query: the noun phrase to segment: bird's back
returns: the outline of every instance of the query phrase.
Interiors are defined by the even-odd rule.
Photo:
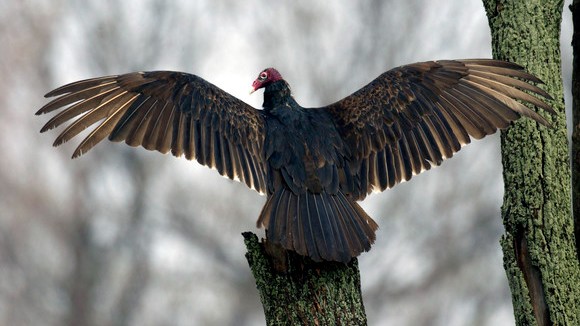
[[[268,199],[260,215],[258,223],[266,228],[267,238],[314,260],[330,260],[346,262],[364,250],[368,250],[374,241],[376,224],[348,194],[343,188],[345,176],[344,170],[348,151],[333,122],[326,112],[316,109],[307,109],[300,107],[292,101],[289,105],[284,104],[267,110],[266,117],[265,157],[267,161],[268,189]]]
[[[308,191],[318,193],[325,191],[335,195],[339,188],[339,171],[344,165],[344,159],[347,154],[347,149],[332,121],[323,110],[307,109],[299,107],[287,107],[283,106],[269,110],[266,120],[265,155],[268,167],[268,175],[280,174],[287,186],[297,193]],[[278,184],[269,184],[269,189],[278,188]]]

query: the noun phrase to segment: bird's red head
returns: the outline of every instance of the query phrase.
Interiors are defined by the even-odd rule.
[[[282,77],[278,71],[276,69],[272,68],[267,68],[262,71],[257,78],[252,84],[251,91],[250,89],[250,94],[259,89],[265,87],[270,84],[277,81],[282,79]]]

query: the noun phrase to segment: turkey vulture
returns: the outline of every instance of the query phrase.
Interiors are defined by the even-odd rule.
[[[185,157],[215,169],[222,175],[242,182],[268,197],[256,224],[265,227],[267,239],[312,260],[348,262],[373,245],[377,225],[357,203],[373,191],[382,191],[440,164],[470,142],[470,137],[481,139],[524,115],[545,126],[550,125],[545,119],[522,103],[532,104],[554,114],[554,110],[540,98],[551,99],[550,94],[534,85],[542,82],[513,63],[487,59],[432,61],[400,66],[384,73],[356,92],[333,104],[318,108],[302,108],[293,98],[288,84],[274,68],[262,70],[252,86],[252,92],[264,87],[263,110],[255,109],[198,76],[180,72],[163,71],[141,72],[95,78],[71,83],[49,92],[46,97],[56,97],[35,114],[42,114],[62,109],[41,128],[42,133],[76,117],[56,139],[53,146],[64,143],[91,125],[98,123],[73,153],[73,158],[80,156],[106,137],[113,141],[124,141],[129,145]]]

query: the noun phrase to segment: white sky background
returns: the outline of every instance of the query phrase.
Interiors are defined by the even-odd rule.
[[[132,261],[122,257],[133,253],[120,238],[125,224],[119,217],[131,210],[127,206],[136,186],[126,177],[128,166],[115,155],[131,151],[127,146],[105,142],[74,162],[68,159],[79,139],[54,150],[50,145],[57,133],[36,134],[46,119],[31,116],[44,102],[40,97],[50,89],[79,79],[138,70],[178,70],[194,73],[258,108],[262,102],[261,91],[248,96],[249,86],[262,68],[276,66],[292,87],[296,100],[304,106],[321,106],[347,96],[389,68],[402,64],[434,59],[491,57],[489,30],[481,0],[391,2],[380,11],[381,31],[372,30],[359,5],[350,1],[332,2],[296,1],[293,7],[267,1],[178,1],[169,5],[169,20],[159,21],[150,1],[31,1],[0,3],[0,19],[5,20],[26,10],[37,10],[53,18],[44,32],[51,40],[47,48],[33,50],[43,52],[36,66],[24,66],[29,55],[16,45],[26,22],[0,29],[0,37],[8,53],[22,51],[22,57],[0,56],[0,71],[7,78],[1,83],[0,148],[4,156],[2,187],[41,187],[43,209],[71,216],[57,222],[64,223],[77,218],[70,207],[78,171],[93,170],[88,191],[94,211],[92,241],[102,248],[116,248],[119,253],[98,296],[104,302],[95,306],[95,320],[106,320],[115,308],[106,291],[122,280]],[[463,325],[475,323],[478,310],[487,312],[480,325],[513,325],[509,292],[503,271],[499,239],[503,229],[499,215],[503,191],[498,136],[470,144],[444,165],[382,194],[373,194],[361,204],[380,226],[375,247],[360,257],[362,285],[370,325]],[[255,222],[264,198],[198,164],[138,149],[136,156],[155,172],[145,190],[149,203],[145,215],[151,277],[137,313],[130,318],[131,324],[219,324],[256,325],[264,324],[257,291],[234,293],[240,289],[253,289],[240,232],[255,229]],[[37,216],[13,200],[25,199],[16,191],[0,200],[0,228],[26,230],[28,249],[23,250],[32,267],[51,270],[56,279],[66,278],[71,269],[70,250]],[[57,287],[38,305],[49,308],[28,320],[39,320],[56,325],[67,315],[67,301]],[[209,247],[193,244],[172,220],[164,218],[172,209],[192,220],[199,233],[210,237],[213,244]],[[571,71],[571,19],[566,0],[562,44],[566,98],[569,103]],[[0,324],[7,319],[10,299],[18,296],[13,274],[0,270]],[[104,23],[110,18],[111,29],[96,29],[104,35],[121,35],[109,49],[95,48],[100,34],[87,33],[94,21]],[[145,44],[150,23],[163,31],[158,44]],[[33,78],[43,66],[48,85]],[[175,193],[184,198],[179,207],[173,207]],[[436,272],[443,261],[452,272]]]

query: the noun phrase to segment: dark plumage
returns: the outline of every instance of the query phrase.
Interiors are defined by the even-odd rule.
[[[492,133],[524,115],[544,125],[549,125],[544,118],[521,103],[529,103],[555,114],[552,108],[537,96],[552,99],[547,93],[533,84],[542,82],[516,64],[495,60],[480,59],[415,63],[399,67],[386,72],[353,94],[329,106],[318,108],[303,108],[292,98],[289,86],[273,67],[262,71],[252,86],[252,91],[265,87],[263,110],[257,110],[195,75],[168,71],[142,72],[84,80],[63,86],[45,95],[58,97],[40,109],[37,115],[64,108],[45,124],[41,132],[54,128],[78,116],[57,138],[53,145],[58,146],[99,121],[97,127],[80,143],[72,158],[80,156],[106,137],[113,141],[124,141],[128,144],[188,158],[216,169],[220,174],[239,181],[269,196],[256,224],[265,227],[268,240],[317,261],[325,260],[347,262],[364,251],[368,251],[375,239],[376,224],[356,202],[372,191],[383,191],[449,158],[473,137],[478,139]]]

